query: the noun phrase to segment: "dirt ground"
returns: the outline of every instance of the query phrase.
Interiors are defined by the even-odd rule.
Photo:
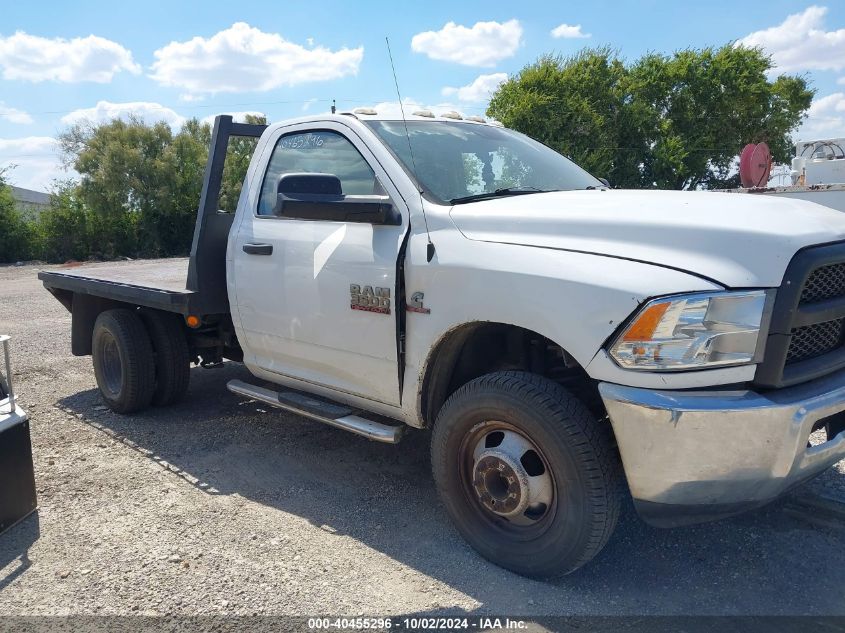
[[[36,277],[38,266],[0,267],[0,332],[13,334],[14,378],[21,402],[30,414],[40,511],[0,537],[0,614],[312,614],[379,615],[468,613],[521,615],[654,614],[845,614],[845,522],[822,520],[814,512],[785,501],[734,519],[670,531],[651,528],[639,521],[629,503],[612,541],[594,562],[575,574],[554,582],[529,581],[489,564],[474,553],[453,530],[438,502],[430,475],[426,433],[413,433],[398,446],[383,445],[237,398],[224,389],[228,379],[250,379],[244,367],[229,362],[222,369],[193,369],[188,399],[176,406],[126,418],[107,411],[98,397],[89,359],[70,356],[70,314],[43,289]],[[845,461],[795,493],[799,501],[821,495],[845,502]]]

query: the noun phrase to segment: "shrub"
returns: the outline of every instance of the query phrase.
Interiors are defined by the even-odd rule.
[[[11,189],[4,183],[0,173],[0,262],[6,263],[32,259],[36,256],[38,232],[35,227],[33,222],[28,220],[16,207],[15,201],[11,193]]]

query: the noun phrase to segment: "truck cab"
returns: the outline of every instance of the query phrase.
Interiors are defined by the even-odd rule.
[[[98,383],[108,405],[124,414],[176,400],[187,390],[190,362],[242,361],[257,380],[230,382],[230,391],[381,441],[398,442],[405,429],[430,432],[434,482],[457,529],[482,555],[511,570],[540,577],[572,572],[597,554],[611,536],[627,486],[643,519],[667,527],[726,516],[761,505],[845,457],[845,216],[810,202],[714,193],[614,190],[546,146],[495,123],[421,111],[395,118],[366,110],[313,116],[268,126],[242,126],[217,117],[185,286],[132,276],[132,268],[41,272],[46,287],[73,312],[73,353],[92,354]],[[234,215],[217,213],[216,200],[228,136],[239,133],[259,138]],[[828,441],[809,447],[810,434],[826,428]],[[179,279],[179,270],[158,270],[157,279]]]

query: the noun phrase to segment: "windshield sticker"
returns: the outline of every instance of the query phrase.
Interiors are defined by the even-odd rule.
[[[280,147],[287,149],[311,149],[323,147],[326,138],[322,135],[309,132],[305,134],[296,134],[282,138],[280,142]]]

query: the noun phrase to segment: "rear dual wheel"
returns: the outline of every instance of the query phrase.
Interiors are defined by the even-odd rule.
[[[190,377],[190,353],[180,317],[176,314],[150,310],[142,310],[140,314],[150,338],[155,358],[156,384],[151,403],[157,406],[165,406],[177,402],[183,398],[188,388]]]
[[[140,311],[128,309],[115,309],[102,312],[96,320],[92,338],[92,357],[96,381],[105,403],[116,412],[125,414],[137,412],[152,404],[165,405],[178,401],[186,393],[190,374],[190,358],[186,340],[177,316],[153,311]]]
[[[522,372],[500,372],[477,378],[454,393],[441,410],[432,435],[432,462],[435,482],[447,511],[462,536],[484,557],[514,572],[533,577],[550,577],[571,573],[592,559],[604,547],[617,522],[621,499],[621,468],[606,425],[598,423],[581,402],[559,385],[540,376]]]

